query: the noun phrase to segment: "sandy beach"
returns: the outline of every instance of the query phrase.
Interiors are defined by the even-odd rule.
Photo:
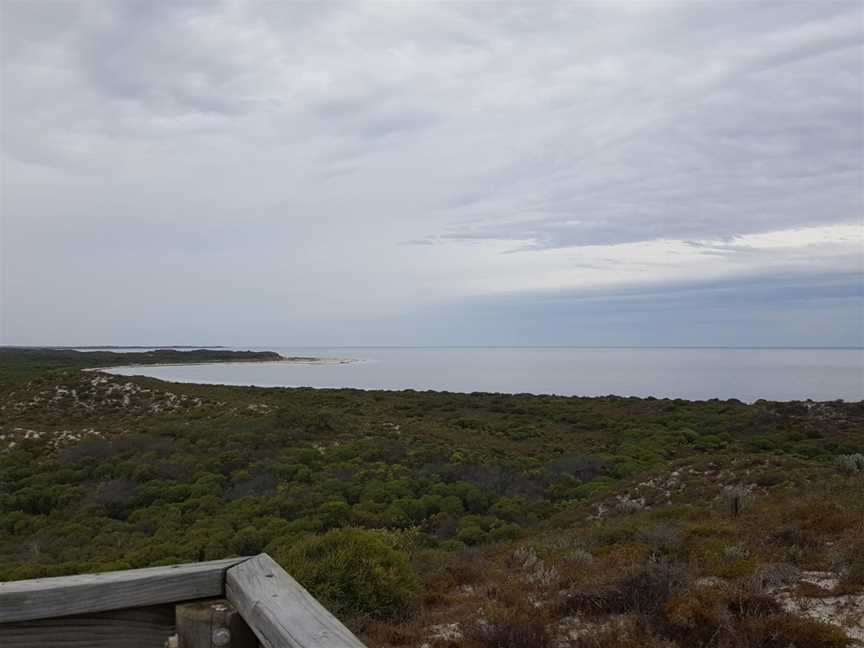
[[[146,367],[150,368],[167,367],[201,366],[210,365],[254,364],[289,364],[312,365],[336,365],[353,363],[358,361],[350,358],[308,357],[283,357],[278,360],[268,360],[246,359],[180,363],[133,363],[100,367],[85,368],[81,371],[107,371],[121,369]]]

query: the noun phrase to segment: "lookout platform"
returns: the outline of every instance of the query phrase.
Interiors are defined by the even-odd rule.
[[[361,642],[266,553],[257,556],[102,573],[46,578],[0,583],[0,647],[12,648],[365,648]]]

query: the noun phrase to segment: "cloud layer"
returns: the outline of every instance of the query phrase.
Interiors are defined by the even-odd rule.
[[[784,291],[727,303],[729,319],[752,328],[747,344],[864,344],[862,298],[853,288],[819,297],[819,286],[861,285],[864,191],[864,12],[858,2],[742,3],[639,2],[567,3],[369,3],[145,2],[39,3],[9,0],[2,4],[2,242],[3,280],[0,343],[172,343],[295,344],[466,343],[495,338],[495,320],[482,317],[489,303],[508,304],[496,317],[517,334],[504,336],[510,344],[595,343],[594,316],[614,303],[635,322],[659,303],[677,312],[678,330],[665,323],[621,329],[619,344],[667,343],[676,330],[690,343],[711,344],[731,337],[713,305],[717,286],[773,286],[782,278]],[[825,321],[818,327],[777,325],[791,316],[785,297],[797,285],[810,297],[794,308],[799,322]],[[440,335],[422,324],[432,312],[441,318]],[[682,285],[700,299],[678,300]]]

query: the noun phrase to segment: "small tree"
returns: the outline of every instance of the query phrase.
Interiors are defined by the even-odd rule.
[[[401,535],[393,532],[355,528],[332,529],[324,534],[310,536],[275,552],[276,559],[289,573],[337,615],[362,614],[378,617],[392,617],[404,611],[412,595],[419,590],[420,584],[410,565],[407,554],[399,548]]]

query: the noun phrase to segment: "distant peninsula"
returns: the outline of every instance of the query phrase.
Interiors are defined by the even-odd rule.
[[[102,368],[137,365],[167,365],[236,362],[278,362],[282,361],[307,362],[319,362],[319,358],[287,358],[273,351],[237,351],[215,348],[202,348],[189,350],[161,349],[138,352],[85,351],[54,347],[0,347],[0,359],[9,377],[19,373],[30,374],[36,366],[42,371],[69,369]]]

